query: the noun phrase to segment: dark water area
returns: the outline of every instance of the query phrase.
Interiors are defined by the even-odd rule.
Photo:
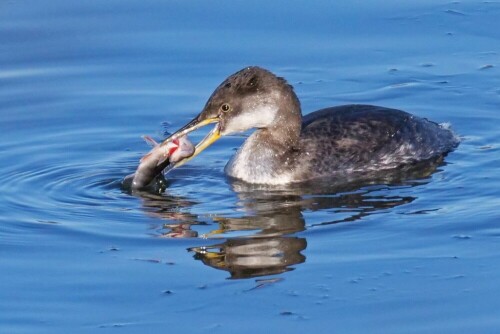
[[[130,333],[145,332],[198,333],[214,330],[220,333],[274,332],[491,333],[499,329],[500,253],[500,2],[496,1],[319,1],[315,2],[255,1],[251,2],[69,1],[0,1],[0,333]],[[228,75],[248,65],[260,65],[289,80],[302,102],[303,114],[329,106],[352,103],[372,104],[401,109],[440,123],[450,123],[463,142],[444,159],[408,171],[380,174],[366,180],[331,180],[306,186],[268,188],[227,180],[223,167],[248,134],[223,138],[187,164],[169,173],[164,194],[131,194],[121,189],[121,178],[132,173],[148,148],[140,137],[147,134],[159,139],[181,127],[199,112],[215,87]],[[189,136],[196,143],[207,133],[205,129]]]

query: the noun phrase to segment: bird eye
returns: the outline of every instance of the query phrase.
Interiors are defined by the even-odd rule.
[[[229,104],[225,103],[223,104],[222,104],[220,108],[223,112],[227,112],[231,109]]]

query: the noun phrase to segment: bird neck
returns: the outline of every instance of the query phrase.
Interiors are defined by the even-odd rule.
[[[291,86],[287,85],[281,94],[278,103],[278,110],[273,122],[267,127],[256,131],[263,137],[263,142],[269,141],[277,146],[281,146],[287,149],[293,149],[297,147],[299,142],[302,124],[302,119],[300,103]]]
[[[292,178],[291,172],[294,168],[296,163],[295,152],[293,150],[293,146],[289,146],[290,138],[279,137],[272,129],[257,129],[244,143],[228,163],[225,168],[226,175],[251,183],[281,184],[291,182]]]
[[[226,174],[232,177],[251,183],[280,184],[291,182],[293,179],[293,172],[298,163],[298,150],[300,142],[302,123],[300,103],[291,86],[285,83],[281,90],[277,102],[278,110],[272,122],[267,127],[257,129],[246,141],[225,167]]]
[[[276,119],[281,118],[277,123],[265,128],[258,129],[249,137],[238,151],[227,164],[225,169],[226,175],[252,183],[281,184],[293,181],[293,173],[299,160],[297,159],[301,128],[300,108],[292,113],[278,115]]]

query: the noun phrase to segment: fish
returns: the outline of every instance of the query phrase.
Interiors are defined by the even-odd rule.
[[[186,136],[178,137],[167,143],[162,145],[158,143],[150,136],[143,136],[144,140],[153,147],[147,154],[142,157],[135,173],[127,176],[123,182],[123,186],[132,190],[147,190],[154,182],[158,176],[162,174],[163,170],[172,164],[189,157],[195,153],[195,147]]]

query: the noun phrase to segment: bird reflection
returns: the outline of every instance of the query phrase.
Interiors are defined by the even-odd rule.
[[[222,243],[209,246],[189,248],[195,253],[194,258],[213,268],[229,271],[231,279],[249,278],[263,276],[279,274],[287,271],[292,270],[291,266],[305,261],[305,256],[300,253],[306,248],[306,238],[282,236],[278,237],[252,238],[239,238],[229,239]]]
[[[161,195],[141,194],[144,210],[150,215],[168,220],[168,224],[162,225],[162,238],[190,238],[199,237],[199,224],[212,227],[209,232],[200,235],[208,240],[207,245],[187,249],[194,254],[193,258],[213,268],[227,271],[232,279],[250,278],[278,274],[291,270],[295,265],[305,262],[305,257],[302,253],[308,245],[305,238],[295,234],[312,226],[352,222],[379,211],[390,209],[411,202],[417,198],[413,196],[400,196],[389,190],[401,187],[414,187],[429,182],[431,176],[442,163],[442,159],[435,159],[388,172],[365,174],[351,179],[338,177],[334,180],[322,180],[305,184],[285,186],[279,188],[254,185],[232,180],[230,184],[238,200],[238,205],[242,210],[242,215],[238,217],[215,216],[208,219],[190,213],[191,207],[196,203],[185,198],[168,195],[168,191]],[[319,210],[331,212],[331,218],[322,222],[308,223],[302,212]],[[209,242],[218,239],[214,244]]]

